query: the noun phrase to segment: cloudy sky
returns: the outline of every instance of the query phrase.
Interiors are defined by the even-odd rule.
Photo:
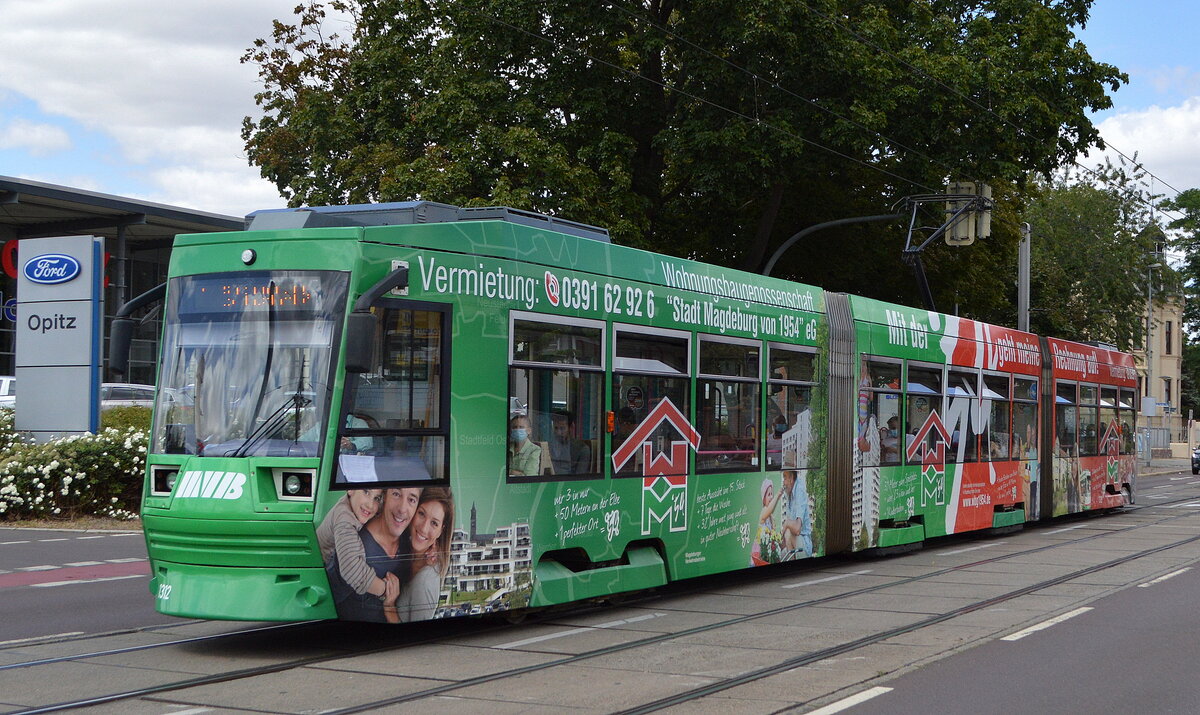
[[[255,38],[268,35],[272,18],[289,18],[298,0],[42,0],[0,0],[0,174],[237,216],[262,208],[282,206],[276,190],[247,163],[239,134],[242,116],[255,113],[256,72],[238,60]],[[1192,47],[1194,29],[1200,24],[1200,4],[1192,0],[1095,0],[1091,21],[1081,35],[1095,59],[1115,64],[1130,75],[1130,83],[1115,94],[1116,108],[1097,116],[1103,136],[1122,153],[1138,157],[1163,185],[1155,187],[1168,195],[1200,184],[1200,56]]]

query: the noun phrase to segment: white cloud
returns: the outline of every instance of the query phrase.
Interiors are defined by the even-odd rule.
[[[0,65],[6,69],[0,75],[0,142],[18,143],[29,151],[65,151],[73,146],[65,130],[34,132],[35,122],[4,118],[17,114],[16,95],[30,99],[44,117],[64,117],[84,129],[114,140],[120,156],[102,159],[124,165],[118,173],[134,173],[156,185],[155,196],[141,197],[230,215],[283,203],[273,188],[247,163],[240,135],[242,117],[257,114],[252,95],[259,90],[256,66],[240,64],[240,57],[256,38],[270,36],[273,18],[290,21],[297,0],[177,0],[167,3],[157,0],[63,0],[35,3],[24,0],[0,0]],[[87,155],[77,140],[79,173],[106,172],[95,156]],[[29,167],[9,166],[4,173],[28,175],[42,172],[36,165]],[[100,191],[122,193],[112,186],[103,186]]]
[[[241,217],[255,210],[284,207],[286,203],[279,195],[273,184],[257,177],[256,169],[248,173],[241,170],[200,169],[189,166],[173,166],[154,171],[151,177],[157,185],[163,188],[161,193],[143,197],[154,202]]]
[[[1171,108],[1154,106],[1144,110],[1121,113],[1107,118],[1098,125],[1101,135],[1110,146],[1107,155],[1116,157],[1115,149],[1132,158],[1136,152],[1138,161],[1159,180],[1180,191],[1200,187],[1200,95]],[[1155,185],[1156,191],[1171,196],[1175,193],[1161,182]],[[1080,160],[1083,164],[1093,165],[1098,158],[1090,156]]]
[[[0,149],[22,149],[34,156],[40,157],[69,149],[72,145],[71,138],[65,130],[53,125],[33,122],[19,118],[11,121],[5,126],[0,126]]]

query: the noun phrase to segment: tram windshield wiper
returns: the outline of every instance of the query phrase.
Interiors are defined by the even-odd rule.
[[[243,442],[234,450],[226,455],[234,457],[244,457],[257,442],[273,433],[277,429],[283,425],[289,416],[289,410],[294,409],[297,415],[297,423],[299,423],[298,415],[301,409],[312,404],[313,400],[300,391],[296,391],[249,434]],[[294,439],[299,440],[301,435],[297,434]]]

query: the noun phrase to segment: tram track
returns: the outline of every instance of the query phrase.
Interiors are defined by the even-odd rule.
[[[331,711],[338,713],[352,713],[444,695],[454,691],[628,651],[773,616],[824,605],[976,567],[1152,527],[1194,515],[1187,511],[1144,522],[938,569],[929,572],[786,605],[670,633],[663,633],[519,668],[513,668],[415,691],[404,695]],[[628,712],[649,712],[693,700],[784,671],[829,658],[906,633],[1118,565],[1199,541],[1198,535],[1110,560],[988,598],[909,624],[790,659],[635,708]],[[309,666],[316,666],[363,655],[404,649],[434,643],[443,643],[459,634],[446,634],[444,626],[427,638],[304,657],[266,665],[239,669],[18,711],[24,713],[52,712],[164,694],[194,687],[241,680]],[[301,624],[283,624],[256,629],[5,665],[2,671],[158,648],[239,637],[258,632],[286,632],[320,623],[310,622]],[[1197,501],[1192,496],[1148,505],[1138,505],[1123,509],[1128,513]],[[476,620],[469,629],[472,634],[488,633]],[[654,592],[636,599],[637,604],[658,598]],[[763,580],[778,577],[778,571],[762,574]],[[546,621],[561,616],[561,612],[546,614]],[[494,630],[506,629],[507,624],[494,623]],[[1082,514],[1079,521],[1096,517]],[[703,583],[696,590],[705,590],[709,585]],[[671,595],[686,595],[686,589]],[[587,609],[571,609],[574,614]],[[1062,526],[1060,521],[1048,526]]]

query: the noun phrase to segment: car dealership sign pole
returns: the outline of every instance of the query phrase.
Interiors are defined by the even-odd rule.
[[[89,236],[67,236],[20,240],[18,251],[16,346],[16,374],[19,390],[14,426],[39,442],[60,436],[98,431],[99,423],[99,394],[101,371],[103,238]]]

